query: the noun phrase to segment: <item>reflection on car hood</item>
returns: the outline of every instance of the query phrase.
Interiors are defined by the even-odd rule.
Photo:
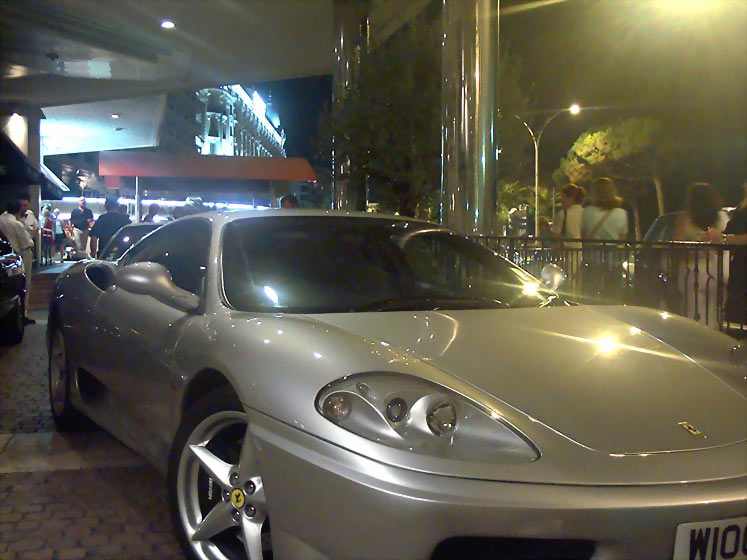
[[[728,383],[687,356],[635,326],[588,307],[567,308],[326,314],[313,317],[358,335],[381,340],[487,392],[581,444],[595,450],[616,454],[661,452],[716,447],[747,439],[747,398],[737,385]],[[698,337],[703,329],[693,323],[692,337]],[[701,434],[694,434],[682,422],[694,427]]]

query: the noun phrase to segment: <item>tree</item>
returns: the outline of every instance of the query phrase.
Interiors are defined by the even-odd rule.
[[[575,142],[552,177],[559,184],[569,181],[577,183],[586,183],[595,177],[606,176],[614,179],[623,196],[630,202],[633,209],[637,230],[641,230],[637,200],[640,195],[653,185],[656,192],[659,216],[665,212],[664,200],[660,175],[663,161],[670,152],[671,143],[666,139],[662,124],[657,120],[650,118],[632,117],[614,124],[608,125],[598,130],[584,132]]]
[[[523,184],[519,181],[502,181],[498,192],[497,201],[497,213],[499,217],[499,224],[505,225],[512,210],[519,209],[526,207],[531,215],[534,211],[535,196],[534,191],[534,184]],[[540,215],[548,215],[552,210],[552,191],[541,186],[539,191],[540,211]],[[533,229],[533,221],[529,225]]]
[[[418,19],[369,51],[362,53],[357,78],[323,114],[320,123],[321,150],[330,153],[334,137],[335,158],[348,158],[352,165],[350,179],[353,184],[361,184],[365,179],[383,210],[435,218],[440,199],[441,139],[441,85],[440,21],[431,23]],[[520,122],[504,118],[499,131],[499,141],[501,148],[500,170],[508,180],[515,180],[520,168],[526,144]],[[528,102],[519,85],[520,66],[503,49],[500,60],[499,74],[501,114],[516,114],[524,111]]]
[[[378,194],[380,207],[406,215],[414,215],[418,208],[427,205],[430,195],[439,185],[440,153],[440,67],[438,33],[433,25],[420,21],[408,26],[368,52],[362,52],[357,78],[322,115],[322,148],[331,152],[333,137],[335,158],[348,158],[352,165],[350,180],[359,185],[366,177],[372,191]]]
[[[530,101],[522,80],[522,68],[520,60],[511,53],[510,46],[507,42],[502,44],[499,59],[499,106],[498,137],[500,149],[499,163],[499,199],[504,186],[514,184],[519,178],[526,162],[532,160],[526,156],[532,152],[532,144],[530,136],[521,120],[516,116],[525,115],[530,111]],[[534,196],[532,186],[531,201],[533,205]]]

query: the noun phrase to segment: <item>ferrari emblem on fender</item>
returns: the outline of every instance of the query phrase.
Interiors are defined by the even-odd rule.
[[[696,437],[706,437],[705,435],[689,422],[679,422],[678,424],[692,435]]]
[[[240,509],[244,506],[245,500],[244,492],[240,489],[236,488],[232,490],[230,498],[232,504],[235,508]]]

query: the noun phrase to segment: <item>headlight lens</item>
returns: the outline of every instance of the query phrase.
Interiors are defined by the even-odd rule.
[[[410,375],[383,372],[351,375],[329,384],[320,391],[317,397],[317,409],[324,417],[345,429],[367,439],[396,448],[436,457],[484,462],[523,462],[537,460],[540,455],[533,443],[505,420],[499,412],[479,404],[448,388]]]

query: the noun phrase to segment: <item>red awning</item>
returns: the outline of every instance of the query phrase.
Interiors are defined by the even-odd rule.
[[[99,153],[99,175],[106,177],[112,176],[123,177],[162,177],[192,179],[234,179],[276,181],[315,181],[316,176],[309,162],[302,158],[206,156],[197,154],[166,154],[150,152],[112,151]]]

